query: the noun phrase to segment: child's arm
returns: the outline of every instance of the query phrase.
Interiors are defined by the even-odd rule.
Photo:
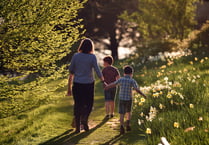
[[[120,75],[117,75],[116,78],[117,81],[120,77]]]
[[[111,84],[105,86],[105,90],[109,89],[110,88],[116,87],[116,84],[115,83],[111,83]]]
[[[141,92],[141,89],[140,91],[137,87],[135,90],[141,95],[145,97],[146,98],[148,98],[145,94]]]

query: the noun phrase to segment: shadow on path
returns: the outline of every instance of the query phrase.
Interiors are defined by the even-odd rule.
[[[99,128],[103,125],[109,120],[104,118],[101,123],[96,126],[88,131],[88,132],[75,133],[73,129],[71,129],[58,136],[55,137],[43,143],[39,144],[40,145],[73,145],[78,143],[81,139],[85,138],[95,131],[95,130]]]
[[[120,135],[116,135],[115,137],[108,141],[100,145],[111,145],[115,143],[121,139],[122,135],[118,134]]]

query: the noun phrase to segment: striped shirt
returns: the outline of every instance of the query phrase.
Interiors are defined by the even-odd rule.
[[[134,79],[127,75],[123,77],[122,77],[113,83],[120,86],[119,97],[120,100],[132,100],[132,91],[134,87],[134,89],[138,88],[138,84],[137,83]]]

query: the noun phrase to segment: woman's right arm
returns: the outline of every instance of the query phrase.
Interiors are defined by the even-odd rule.
[[[67,96],[71,96],[72,94],[72,84],[73,76],[75,75],[71,74],[70,73],[68,80],[68,85]]]
[[[71,60],[70,67],[69,65],[69,70],[70,74],[68,80],[68,85],[67,96],[71,96],[72,94],[72,83],[74,75],[75,61],[75,57],[74,59],[75,55],[74,54]]]

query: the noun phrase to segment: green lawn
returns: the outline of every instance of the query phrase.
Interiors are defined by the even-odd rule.
[[[134,60],[134,65],[135,71],[134,78],[143,86],[151,86],[152,90],[148,92],[149,98],[143,103],[140,96],[135,96],[132,123],[132,131],[128,132],[121,136],[119,134],[119,115],[117,112],[117,99],[114,119],[104,120],[105,113],[103,93],[103,89],[101,83],[97,80],[96,82],[94,107],[89,119],[90,132],[82,132],[78,134],[73,134],[74,130],[71,126],[71,122],[73,117],[73,101],[72,96],[65,96],[67,88],[67,78],[50,80],[34,90],[32,96],[29,90],[23,98],[14,96],[14,100],[16,99],[21,102],[11,102],[15,105],[5,105],[4,100],[0,102],[0,109],[5,110],[11,114],[4,118],[0,119],[0,144],[5,145],[54,145],[58,144],[62,145],[85,144],[116,144],[114,145],[132,144],[142,145],[149,144],[156,144],[160,142],[160,137],[165,136],[173,145],[182,144],[206,144],[209,142],[208,129],[209,120],[208,116],[208,105],[209,99],[208,95],[209,67],[209,61],[206,56],[203,62],[202,58],[189,57],[185,59],[174,60],[172,65],[163,64],[163,62],[154,64],[149,64],[145,67],[137,67],[137,60]],[[142,113],[149,115],[150,106],[157,108],[157,114],[150,123]],[[164,84],[168,78],[171,83],[171,89],[163,89],[155,88],[156,84]],[[131,59],[124,62],[120,62],[119,69],[126,63],[131,62]],[[190,127],[196,127],[188,132],[184,131]],[[137,124],[140,119],[145,122],[141,125]],[[147,128],[151,128],[152,132],[146,134]],[[26,108],[23,112],[17,107]],[[172,95],[172,100],[167,96]],[[158,98],[155,97],[158,92]],[[181,94],[184,98],[182,101]],[[36,103],[33,108],[33,103]],[[174,122],[177,125],[173,126]]]

